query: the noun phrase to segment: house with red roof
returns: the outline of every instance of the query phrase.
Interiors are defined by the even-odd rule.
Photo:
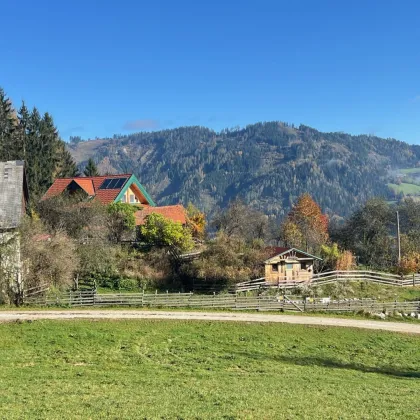
[[[290,282],[310,282],[312,279],[314,268],[314,262],[323,260],[320,258],[295,248],[277,247],[269,247],[267,251],[269,258],[264,262],[265,268],[265,282],[273,284],[278,284]]]
[[[149,214],[154,213],[160,214],[167,218],[186,225],[187,219],[185,208],[181,205],[163,206],[157,206],[135,175],[131,174],[119,174],[117,175],[110,175],[87,177],[57,178],[42,198],[44,200],[59,196],[63,194],[80,194],[86,201],[95,200],[105,205],[118,202],[128,203],[137,206],[139,210],[135,213],[136,225],[142,225]]]

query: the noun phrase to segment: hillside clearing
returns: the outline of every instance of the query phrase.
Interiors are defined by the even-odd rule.
[[[397,184],[389,183],[388,186],[393,192],[397,194],[399,193],[415,195],[420,194],[420,186],[413,184],[405,183]]]
[[[408,168],[400,169],[399,171],[404,174],[420,174],[420,168],[416,167],[417,168]]]
[[[79,321],[70,323],[61,321],[39,321],[31,323],[0,324],[2,368],[0,372],[0,410],[6,419],[107,418],[224,419],[262,418],[267,419],[294,418],[418,418],[418,395],[420,388],[417,354],[419,339],[413,336],[350,329],[264,324],[169,321]]]

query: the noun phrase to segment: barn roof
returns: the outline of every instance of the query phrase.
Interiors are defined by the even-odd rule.
[[[28,198],[28,192],[25,174],[25,166],[23,161],[8,161],[6,162],[0,162],[0,229],[13,229],[18,227],[21,221]]]
[[[266,262],[277,256],[283,256],[289,253],[295,252],[296,254],[300,254],[309,258],[312,258],[318,260],[322,260],[322,258],[318,257],[296,248],[290,247],[269,247],[267,249],[269,257],[266,261]]]

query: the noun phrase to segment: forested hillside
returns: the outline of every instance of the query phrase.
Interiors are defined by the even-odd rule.
[[[105,139],[80,142],[78,138],[74,138],[70,146],[71,152],[82,168],[89,157],[93,157],[103,172],[134,172],[147,187],[154,198],[161,204],[192,201],[208,213],[225,206],[233,198],[239,196],[252,205],[270,215],[281,217],[285,214],[298,196],[308,191],[325,211],[331,214],[347,215],[370,197],[377,196],[391,197],[387,183],[394,168],[416,167],[420,160],[420,147],[393,140],[364,135],[354,136],[343,133],[323,133],[306,126],[295,127],[278,121],[251,125],[243,129],[225,130],[219,133],[203,127],[186,127],[149,133],[145,132]]]

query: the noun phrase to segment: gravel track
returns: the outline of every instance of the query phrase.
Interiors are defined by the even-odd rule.
[[[56,320],[99,319],[117,320],[132,319],[150,319],[224,321],[272,323],[283,323],[325,326],[360,328],[378,330],[416,334],[420,334],[420,323],[410,323],[352,319],[286,315],[260,314],[243,313],[199,312],[163,311],[137,311],[115,310],[85,310],[81,311],[0,311],[0,322],[9,322],[21,320],[41,320],[45,319]]]

